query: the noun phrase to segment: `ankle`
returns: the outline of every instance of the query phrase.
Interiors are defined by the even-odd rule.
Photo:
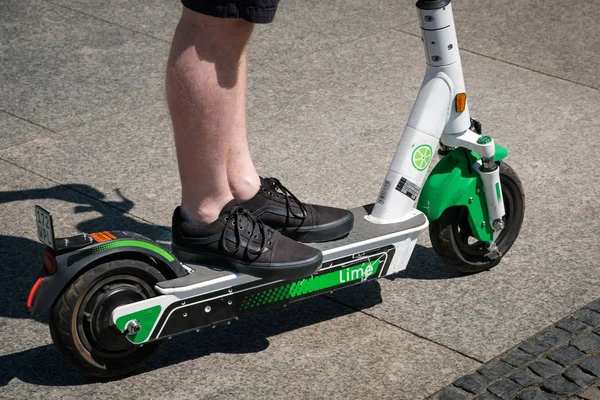
[[[244,202],[251,199],[256,195],[260,188],[260,180],[259,176],[255,172],[255,174],[245,176],[241,176],[233,178],[229,177],[229,182],[230,190],[234,197],[236,201],[240,202]]]
[[[227,199],[216,199],[209,202],[204,202],[198,205],[192,205],[182,202],[181,209],[181,215],[186,221],[196,225],[207,225],[217,220],[223,208],[228,202],[232,200],[231,198]]]

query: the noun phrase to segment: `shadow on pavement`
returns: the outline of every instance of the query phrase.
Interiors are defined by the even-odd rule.
[[[166,340],[152,359],[136,375],[141,374],[212,354],[217,353],[243,354],[261,352],[269,347],[269,337],[354,313],[358,310],[334,302],[325,297],[316,297],[281,307],[256,313],[234,322],[230,325],[223,325],[174,337],[173,340]],[[63,361],[53,345],[46,345],[0,357],[0,387],[7,385],[14,378],[37,385],[58,386],[71,386],[98,382],[98,380],[85,377],[70,367]],[[378,281],[371,281],[365,284],[357,285],[346,289],[355,296],[364,298],[368,294],[371,301],[364,303],[365,308],[371,307],[381,302],[380,287]]]
[[[28,200],[40,200],[39,205],[44,206],[43,200],[52,199],[60,200],[75,204],[74,213],[98,212],[101,216],[80,222],[75,226],[79,231],[91,233],[104,230],[108,228],[126,230],[137,232],[154,240],[169,240],[171,230],[167,227],[154,225],[141,222],[128,214],[135,204],[117,191],[122,200],[105,202],[94,200],[105,198],[104,194],[87,185],[77,185],[73,184],[42,189],[0,192],[0,204]],[[42,252],[44,247],[40,242],[17,236],[0,235],[0,264],[3,278],[0,282],[0,316],[14,318],[26,318],[30,317],[26,309],[26,301],[31,287],[37,277],[42,265]],[[25,219],[29,217],[34,224],[33,207],[30,214],[21,217]],[[55,215],[55,222],[61,215]]]
[[[437,280],[444,280],[464,277],[468,275],[455,270],[449,266],[440,262],[437,257],[433,248],[425,247],[418,244],[415,247],[406,269],[389,277],[390,280],[399,279]]]

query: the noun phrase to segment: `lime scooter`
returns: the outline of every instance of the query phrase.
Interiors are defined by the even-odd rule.
[[[522,186],[516,174],[503,160],[509,153],[487,136],[482,135],[480,123],[470,118],[450,0],[418,0],[417,5],[427,65],[426,73],[415,104],[375,204],[354,209],[355,228],[347,237],[333,242],[313,244],[324,253],[320,271],[301,280],[269,280],[195,263],[171,253],[139,234],[120,231],[107,231],[55,239],[51,214],[39,206],[35,208],[39,240],[46,245],[41,275],[32,288],[26,304],[33,315],[50,312],[49,326],[54,343],[64,359],[85,374],[103,377],[120,376],[136,370],[153,354],[161,340],[177,334],[235,320],[247,314],[397,273],[405,269],[419,235],[428,225],[432,245],[442,261],[463,272],[472,273],[487,270],[497,265],[516,240],[522,224],[525,206]],[[427,178],[427,171],[438,145],[443,156]]]

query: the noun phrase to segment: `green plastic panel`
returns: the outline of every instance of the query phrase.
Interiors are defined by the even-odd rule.
[[[438,219],[446,209],[456,206],[464,206],[468,208],[469,214],[469,223],[474,236],[480,241],[491,242],[493,238],[493,230],[489,220],[482,182],[477,172],[473,170],[471,165],[481,158],[477,154],[467,149],[457,148],[446,155],[434,168],[424,185],[417,208],[424,213],[431,222]],[[507,149],[496,144],[494,161],[500,161],[508,155]]]
[[[121,332],[125,332],[127,323],[132,320],[138,320],[141,330],[136,334],[127,336],[129,340],[135,343],[142,343],[149,337],[152,330],[157,321],[161,311],[161,305],[157,305],[152,307],[119,317],[116,322],[116,326]]]
[[[137,247],[152,251],[160,255],[170,262],[175,260],[174,256],[165,250],[158,246],[147,242],[136,240],[118,240],[114,241],[111,241],[96,247],[93,250],[94,254],[100,252],[115,248],[124,247]]]

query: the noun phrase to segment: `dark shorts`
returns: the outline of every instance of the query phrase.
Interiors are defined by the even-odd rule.
[[[182,0],[183,5],[189,9],[203,14],[221,18],[241,18],[253,23],[269,23],[273,21],[277,8],[279,0]]]

